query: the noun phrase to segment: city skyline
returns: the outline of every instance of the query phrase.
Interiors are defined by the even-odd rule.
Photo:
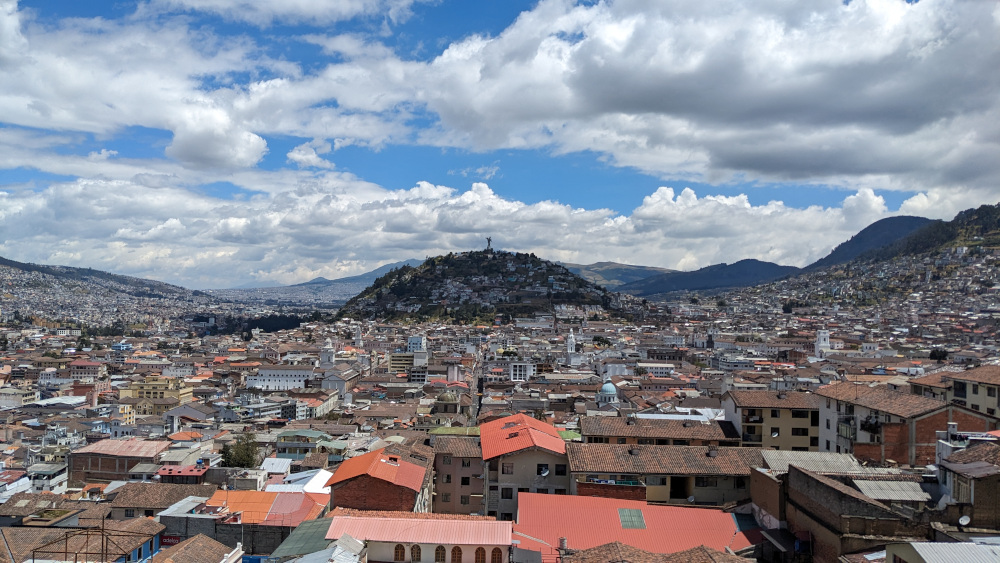
[[[0,1],[0,255],[12,260],[89,267],[200,288],[288,284],[364,273],[388,262],[486,246],[534,253],[547,259],[588,264],[603,260],[687,270],[749,258],[803,267],[880,218],[905,214],[950,220],[960,210],[1000,200],[999,9],[995,3],[887,0],[752,4],[505,2],[482,5],[411,0],[300,3],[232,0],[93,3]]]

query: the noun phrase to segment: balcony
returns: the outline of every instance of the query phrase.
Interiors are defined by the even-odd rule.
[[[868,418],[864,419],[860,422],[860,430],[867,432],[871,434],[881,434],[881,424],[878,419],[873,417]]]
[[[744,416],[742,419],[743,423],[762,423],[762,416],[756,415],[750,416]]]
[[[742,438],[743,444],[750,443],[762,443],[762,435],[758,434],[743,434]]]

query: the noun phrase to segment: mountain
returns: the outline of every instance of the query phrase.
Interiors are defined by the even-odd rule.
[[[631,265],[612,262],[598,262],[590,265],[583,265],[568,263],[560,263],[570,271],[593,283],[611,289],[615,289],[620,286],[657,275],[676,271],[664,268]]]
[[[400,268],[404,266],[417,266],[424,261],[417,259],[409,259],[403,261],[387,264],[371,271],[358,275],[331,280],[323,277],[318,277],[303,283],[293,285],[289,287],[314,286],[332,286],[346,284],[360,284],[369,285],[379,277],[394,269]]]
[[[804,270],[810,271],[848,262],[862,255],[893,244],[933,222],[929,219],[912,216],[899,216],[886,218],[875,222],[864,229],[847,241],[839,245],[827,256],[807,266]]]
[[[903,238],[884,247],[867,252],[859,256],[858,260],[868,260],[883,261],[902,256],[909,256],[962,246],[971,248],[1000,247],[1000,203],[993,205],[984,205],[958,213],[952,221],[932,221]]]
[[[0,266],[23,275],[40,275],[45,283],[51,283],[101,287],[107,289],[113,289],[120,293],[142,298],[157,298],[187,296],[201,293],[178,286],[157,281],[106,272],[89,268],[43,265],[19,262],[0,257]]]
[[[558,306],[581,307],[592,306],[596,308],[579,311],[582,316],[598,312],[600,307],[612,308],[619,298],[558,264],[541,259],[532,254],[486,250],[456,253],[430,258],[417,266],[403,266],[387,273],[375,280],[373,284],[347,302],[339,312],[341,316],[363,318],[430,320],[464,323],[491,323],[496,316],[515,317],[554,311]]]
[[[647,296],[678,291],[693,291],[745,287],[767,282],[798,273],[801,269],[752,259],[746,259],[732,264],[720,264],[709,266],[692,272],[674,272],[651,277],[620,286],[616,290],[638,296]]]

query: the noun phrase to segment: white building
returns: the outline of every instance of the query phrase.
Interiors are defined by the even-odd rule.
[[[259,368],[257,374],[247,376],[246,388],[251,388],[269,391],[299,389],[306,387],[306,381],[318,376],[315,368],[310,365],[278,365]]]

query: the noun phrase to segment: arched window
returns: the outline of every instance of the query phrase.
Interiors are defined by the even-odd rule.
[[[486,550],[482,547],[478,547],[475,551],[475,563],[486,563]]]
[[[411,562],[419,562],[421,559],[421,549],[419,545],[414,544],[411,548]]]
[[[446,559],[446,549],[440,545],[435,548],[435,563],[445,563]]]
[[[394,561],[399,562],[405,561],[405,547],[401,544],[396,544],[394,551]]]
[[[493,548],[491,555],[491,563],[503,563],[503,554],[501,548]]]
[[[451,553],[451,563],[461,563],[462,559],[462,549],[458,546],[453,546]]]

